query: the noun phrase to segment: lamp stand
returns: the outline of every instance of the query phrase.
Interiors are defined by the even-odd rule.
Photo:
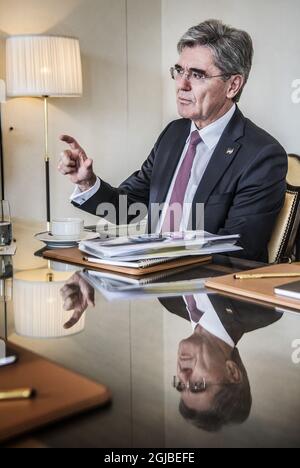
[[[48,126],[48,96],[43,96],[44,102],[44,124],[45,146],[45,167],[46,189],[46,199],[47,221],[47,230],[50,231],[51,216],[50,201],[50,164],[49,149]]]

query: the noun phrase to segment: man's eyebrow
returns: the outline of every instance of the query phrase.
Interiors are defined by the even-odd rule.
[[[206,71],[202,70],[203,69],[193,68],[189,68],[190,71],[205,75],[206,75]],[[175,67],[177,67],[181,69],[183,69],[183,67],[181,65],[177,64],[175,64]]]
[[[190,68],[190,71],[205,75],[206,75],[206,71],[202,70],[203,69],[194,68]]]

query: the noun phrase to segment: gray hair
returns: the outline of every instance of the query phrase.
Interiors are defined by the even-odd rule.
[[[231,75],[238,74],[242,75],[245,81],[243,86],[233,100],[238,102],[242,93],[243,88],[248,79],[252,64],[253,54],[253,45],[251,37],[247,32],[233,28],[224,24],[220,20],[211,19],[189,29],[180,40],[177,47],[180,54],[185,47],[193,47],[201,45],[209,48],[213,53],[215,60],[215,65],[228,79]]]

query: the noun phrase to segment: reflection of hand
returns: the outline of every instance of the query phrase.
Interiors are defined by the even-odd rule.
[[[82,315],[89,305],[95,307],[95,292],[93,288],[82,277],[79,273],[75,273],[60,291],[62,297],[64,302],[63,306],[65,311],[74,310],[74,312],[70,320],[64,324],[64,328],[67,329],[72,328],[80,319]]]

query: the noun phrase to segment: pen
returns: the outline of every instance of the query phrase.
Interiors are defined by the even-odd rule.
[[[254,279],[273,278],[285,278],[296,277],[300,277],[300,272],[298,273],[280,273],[260,274],[235,274],[234,277],[236,279]]]
[[[16,389],[5,391],[0,391],[0,401],[17,400],[21,400],[33,398],[36,394],[36,392],[34,389],[26,388],[19,388],[21,389]]]

